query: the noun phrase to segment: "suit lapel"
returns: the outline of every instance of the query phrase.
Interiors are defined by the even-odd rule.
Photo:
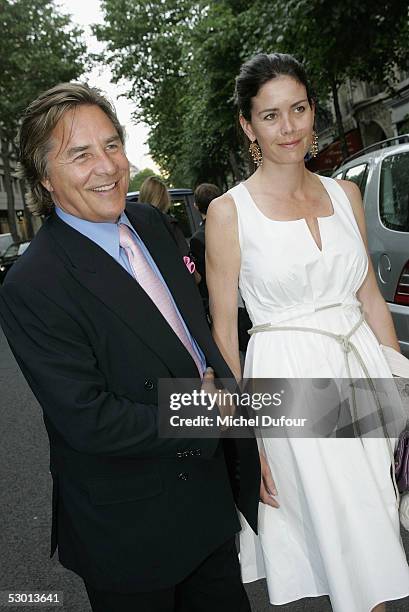
[[[225,381],[225,386],[235,388],[234,377],[213,340],[209,328],[205,315],[201,298],[192,276],[188,271],[183,261],[183,257],[175,246],[175,242],[170,229],[166,225],[163,214],[149,206],[151,215],[143,214],[147,207],[138,204],[129,206],[126,211],[128,217],[150,252],[162,274],[171,292],[181,314],[191,334],[205,354],[207,364],[213,367],[216,375]]]
[[[165,281],[191,334],[204,351],[201,341],[208,341],[209,329],[203,311],[201,299],[193,278],[183,261],[183,257],[175,247],[174,239],[166,225],[162,214],[155,210],[148,216],[142,215],[140,209],[146,208],[139,205],[126,210],[129,219],[133,225],[151,254]]]
[[[53,237],[58,243],[59,249],[70,272],[86,290],[90,291],[112,311],[124,321],[132,332],[136,334],[151,351],[155,352],[174,376],[197,377],[197,371],[193,359],[148,296],[138,284],[115,260],[96,244],[53,215],[47,223]]]

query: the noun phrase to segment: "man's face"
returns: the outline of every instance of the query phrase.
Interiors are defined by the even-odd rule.
[[[83,219],[95,222],[116,222],[125,207],[125,199],[129,182],[129,164],[117,131],[109,118],[97,105],[80,105],[64,114],[52,132],[50,143],[51,147],[47,157],[47,176],[43,182],[44,187],[50,192],[55,203],[66,212]]]

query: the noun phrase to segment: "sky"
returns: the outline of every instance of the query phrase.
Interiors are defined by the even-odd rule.
[[[94,69],[82,77],[89,85],[98,87],[105,93],[114,104],[121,124],[125,126],[127,137],[126,148],[129,161],[139,169],[149,167],[157,170],[157,166],[149,156],[149,149],[145,142],[148,136],[148,129],[146,125],[141,123],[135,124],[131,118],[134,107],[131,101],[118,95],[126,91],[126,84],[119,86],[110,82],[111,72],[108,66],[101,66]],[[90,25],[96,23],[103,23],[103,14],[100,7],[100,0],[56,0],[56,4],[61,12],[72,15],[72,21],[85,31],[84,38],[90,52],[99,52],[103,50],[104,44],[97,41],[91,33]]]

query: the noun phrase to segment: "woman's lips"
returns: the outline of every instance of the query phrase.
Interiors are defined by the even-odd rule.
[[[287,149],[292,149],[296,148],[301,141],[301,139],[299,140],[293,141],[286,143],[280,143],[280,145],[278,145]]]

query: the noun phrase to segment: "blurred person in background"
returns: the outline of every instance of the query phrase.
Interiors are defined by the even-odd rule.
[[[138,202],[152,205],[165,215],[172,233],[175,241],[180,251],[183,256],[189,256],[189,246],[176,218],[172,215],[168,213],[171,205],[171,199],[165,182],[157,177],[152,176],[145,179],[141,185]],[[198,282],[198,277],[195,281]]]
[[[209,298],[206,279],[205,244],[205,227],[207,211],[208,207],[212,200],[220,196],[221,192],[218,186],[210,183],[202,183],[194,190],[194,204],[201,216],[202,220],[199,228],[193,235],[190,240],[190,250],[193,258],[196,265],[196,269],[201,276],[201,280],[198,286],[202,299],[206,313],[209,314]]]

